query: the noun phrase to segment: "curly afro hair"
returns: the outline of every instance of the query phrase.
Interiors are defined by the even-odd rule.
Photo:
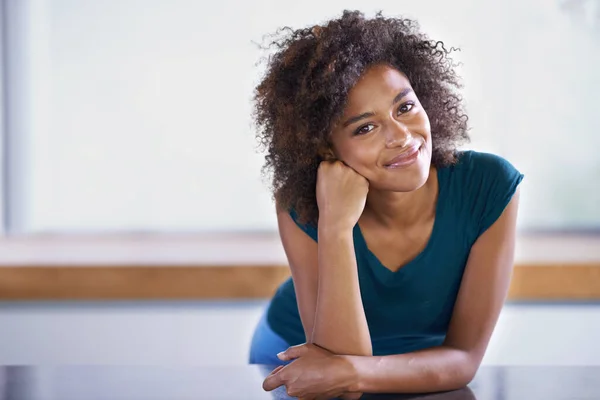
[[[274,53],[269,56],[265,76],[255,89],[253,117],[257,125],[257,138],[266,152],[263,173],[272,173],[272,190],[278,207],[295,211],[301,222],[316,225],[318,218],[316,195],[317,169],[330,145],[329,136],[331,128],[344,109],[348,93],[363,72],[372,65],[384,63],[397,69],[406,75],[430,119],[432,139],[432,164],[437,167],[448,166],[456,161],[456,150],[462,142],[468,141],[467,118],[463,110],[462,99],[456,92],[462,85],[454,69],[456,65],[448,55],[455,49],[446,49],[443,42],[431,40],[419,30],[418,24],[415,20],[383,17],[379,11],[371,20],[358,11],[344,11],[340,18],[331,20],[324,24],[296,30],[286,27],[278,30],[264,49],[275,47]]]

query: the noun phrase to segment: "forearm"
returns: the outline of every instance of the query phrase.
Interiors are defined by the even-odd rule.
[[[319,230],[318,263],[318,292],[312,338],[312,342],[336,354],[368,356],[372,354],[371,340],[360,293],[358,274],[352,234],[352,229],[331,229],[325,224]]]
[[[370,393],[419,393],[443,391],[457,389],[465,386],[472,380],[479,365],[479,361],[474,360],[466,351],[445,346],[441,346],[410,353],[386,356],[371,357],[349,356],[349,360],[353,365],[357,374],[357,385],[352,391]]]

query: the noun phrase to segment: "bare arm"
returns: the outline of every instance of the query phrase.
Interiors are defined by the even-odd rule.
[[[323,221],[319,221],[319,245],[297,226],[286,211],[278,207],[277,213],[280,237],[289,262],[296,293],[299,311],[304,329],[307,342],[316,344],[337,354],[352,355],[372,355],[371,342],[360,294],[356,261],[351,228],[338,227]]]
[[[372,348],[370,335],[360,293],[357,265],[351,228],[338,228],[333,224],[328,224],[326,220],[319,228],[318,263],[318,291],[315,320],[312,338],[312,342],[336,354],[372,356]]]
[[[317,243],[298,227],[286,210],[284,210],[277,206],[277,216],[279,232],[282,244],[288,260],[295,289],[299,312],[304,330],[307,343],[311,341],[314,322],[317,297],[318,279],[318,272]]]
[[[466,385],[472,380],[482,360],[508,291],[513,262],[517,211],[518,210],[518,190],[499,219],[485,232],[481,235],[472,248],[467,264],[446,339],[442,346],[405,354],[377,357],[349,357],[358,374],[357,387],[350,390],[360,392],[427,392],[457,389]]]

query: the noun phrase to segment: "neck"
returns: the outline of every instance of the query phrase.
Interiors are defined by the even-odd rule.
[[[411,192],[395,192],[374,190],[370,190],[367,199],[365,210],[361,219],[365,217],[370,220],[387,228],[402,228],[412,226],[422,220],[429,218],[435,214],[436,203],[438,192],[438,182],[436,169],[432,166],[427,180],[423,186],[416,190]]]

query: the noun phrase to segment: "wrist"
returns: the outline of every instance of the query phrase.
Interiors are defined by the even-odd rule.
[[[348,366],[347,381],[348,383],[345,389],[346,392],[355,393],[360,393],[364,392],[363,387],[363,378],[361,372],[365,369],[362,366],[368,357],[364,356],[344,355],[340,355],[340,356]]]
[[[320,235],[329,235],[340,236],[348,233],[352,233],[355,224],[350,221],[337,218],[319,217],[318,224],[318,231]]]

